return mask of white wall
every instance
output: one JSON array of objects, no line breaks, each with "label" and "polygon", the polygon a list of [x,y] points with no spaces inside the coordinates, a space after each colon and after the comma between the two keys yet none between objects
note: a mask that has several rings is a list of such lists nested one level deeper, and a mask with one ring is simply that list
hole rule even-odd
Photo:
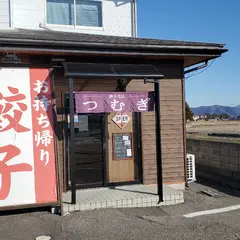
[{"label": "white wall", "polygon": [[[86,28],[77,27],[79,28],[74,28],[70,26],[66,27],[62,27],[50,26],[46,25],[46,27],[54,30],[63,31],[71,31],[84,33],[101,34],[107,35],[128,36],[133,36],[133,27],[132,4],[133,0],[103,0],[103,28]],[[13,9],[13,26],[16,28],[24,28],[39,29],[39,24],[45,25],[45,0],[14,0]],[[8,1],[6,0],[0,0],[1,1]]]},{"label": "white wall", "polygon": [[10,19],[9,14],[9,5],[8,0],[0,0],[0,29],[3,28],[8,28],[10,26],[9,23]]}]

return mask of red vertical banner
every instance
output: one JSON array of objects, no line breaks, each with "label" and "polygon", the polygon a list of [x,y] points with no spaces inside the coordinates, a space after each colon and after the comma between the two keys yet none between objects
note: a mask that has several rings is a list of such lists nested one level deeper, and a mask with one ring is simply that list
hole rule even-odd
[{"label": "red vertical banner", "polygon": [[30,79],[31,99],[32,111],[33,141],[34,163],[35,189],[36,203],[40,203],[53,202],[57,201],[57,197],[56,170],[55,154],[54,141],[54,133],[53,112],[51,90],[51,82],[50,73],[49,69],[30,69]]}]

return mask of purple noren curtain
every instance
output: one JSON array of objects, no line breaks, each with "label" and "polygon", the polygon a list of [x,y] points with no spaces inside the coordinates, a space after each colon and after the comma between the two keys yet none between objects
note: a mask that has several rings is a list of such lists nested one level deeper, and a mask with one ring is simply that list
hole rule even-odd
[{"label": "purple noren curtain", "polygon": [[75,96],[76,112],[79,113],[92,113],[115,112],[145,112],[154,111],[154,105],[155,101],[154,96],[154,92],[75,92]]}]

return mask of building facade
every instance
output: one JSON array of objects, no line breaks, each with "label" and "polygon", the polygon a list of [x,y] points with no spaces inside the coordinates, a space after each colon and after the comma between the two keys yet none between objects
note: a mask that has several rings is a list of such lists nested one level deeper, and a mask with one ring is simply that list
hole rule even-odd
[{"label": "building facade", "polygon": [[[14,148],[15,154],[4,159],[5,168],[0,173],[4,175],[0,191],[0,208],[5,209],[13,206],[60,205],[63,192],[72,191],[72,203],[76,203],[76,189],[138,184],[157,185],[159,198],[163,202],[163,184],[179,189],[184,189],[187,178],[186,159],[184,69],[220,56],[227,51],[222,44],[133,38],[136,34],[136,2],[131,0],[116,1],[80,0],[50,0],[42,1],[16,0],[12,1],[0,0],[0,59],[1,97],[0,106],[1,116],[5,123],[0,125],[0,152]],[[132,102],[128,105],[121,99],[125,97],[127,101],[142,94],[154,96],[155,109],[150,110],[146,107],[151,97],[137,99],[138,108],[134,110],[124,110],[124,107],[133,106]],[[112,100],[107,110],[94,111],[102,97]],[[19,184],[24,185],[29,198],[18,200]],[[14,168],[8,168],[7,161],[14,157],[18,163],[23,164]],[[87,112],[77,111],[77,105],[81,102],[90,105]],[[23,144],[25,137],[33,145],[26,149]],[[17,113],[11,102],[16,98],[21,102],[16,102]],[[88,97],[86,101],[78,101],[79,96]],[[100,94],[97,103],[92,99]],[[8,146],[4,146],[8,138]]]},{"label": "building facade", "polygon": [[135,1],[131,0],[118,1],[98,0],[82,1],[84,0],[66,0],[62,1],[58,0],[9,0],[0,0],[0,28],[20,28],[40,30],[48,29],[58,31],[84,33],[133,37],[135,29]]}]

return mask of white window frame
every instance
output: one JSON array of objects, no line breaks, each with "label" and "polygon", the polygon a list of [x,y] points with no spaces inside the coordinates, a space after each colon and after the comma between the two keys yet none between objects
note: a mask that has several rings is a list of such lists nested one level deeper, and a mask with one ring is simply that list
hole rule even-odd
[{"label": "white window frame", "polygon": [[[76,8],[74,7],[74,25],[70,25],[52,24],[48,24],[47,21],[47,0],[44,1],[45,17],[45,23],[46,27],[53,28],[58,28],[73,29],[86,30],[90,30],[103,31],[104,29],[103,12],[103,1],[105,0],[90,0],[93,1],[101,2],[102,6],[102,25],[101,27],[90,26],[86,26],[76,25]],[[76,5],[76,0],[74,0],[74,6],[77,6]]]}]

